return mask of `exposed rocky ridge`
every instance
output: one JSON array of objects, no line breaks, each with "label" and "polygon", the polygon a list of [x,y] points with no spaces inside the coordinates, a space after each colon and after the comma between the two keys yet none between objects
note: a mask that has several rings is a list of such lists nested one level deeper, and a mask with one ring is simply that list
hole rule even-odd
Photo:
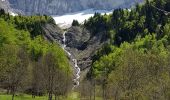
[{"label": "exposed rocky ridge", "polygon": [[85,29],[81,27],[72,27],[70,28],[69,28],[66,34],[67,42],[66,42],[68,46],[67,48],[71,54],[73,54],[74,55],[77,60],[78,58],[78,64],[82,70],[83,69],[84,69],[90,66],[91,66],[92,62],[91,58],[95,53],[97,50],[98,49],[103,45],[105,41],[102,41],[102,39],[103,35],[101,34],[97,34],[94,36]]},{"label": "exposed rocky ridge", "polygon": [[[96,51],[96,50],[100,48],[104,42],[101,42],[102,38],[102,35],[99,35],[91,37],[91,33],[90,33],[85,29],[81,27],[72,27],[68,29],[67,28],[66,37],[66,43],[67,47],[66,48],[78,61],[78,66],[80,66],[81,70],[82,70],[90,66],[92,63],[91,57],[93,56]],[[58,42],[56,43],[62,44],[62,38],[63,40],[62,33],[65,32],[56,26],[57,25],[45,24],[47,25],[43,26],[43,30],[45,31],[45,35],[44,33],[45,38],[51,41]]]},{"label": "exposed rocky ridge", "polygon": [[110,10],[121,7],[124,8],[125,8],[129,7],[137,2],[140,2],[144,0],[8,0],[12,8],[17,9],[22,11],[26,14],[28,15],[37,14],[57,15],[64,14],[66,13],[79,11],[87,9],[91,9],[91,8],[95,9],[104,10]]},{"label": "exposed rocky ridge", "polygon": [[42,28],[44,32],[44,38],[52,42],[58,42],[56,43],[61,44],[62,39],[63,37],[62,36],[63,30],[58,27],[57,25],[53,24],[44,24],[46,25],[42,26]]},{"label": "exposed rocky ridge", "polygon": [[0,9],[4,9],[6,13],[8,13],[13,16],[17,15],[18,14],[22,14],[23,15],[25,13],[20,10],[11,8],[10,6],[10,2],[9,4],[8,0],[0,0]]},{"label": "exposed rocky ridge", "polygon": [[4,9],[7,13],[8,11],[9,9],[10,11],[10,6],[8,2],[9,1],[1,0],[0,1],[0,9]]}]

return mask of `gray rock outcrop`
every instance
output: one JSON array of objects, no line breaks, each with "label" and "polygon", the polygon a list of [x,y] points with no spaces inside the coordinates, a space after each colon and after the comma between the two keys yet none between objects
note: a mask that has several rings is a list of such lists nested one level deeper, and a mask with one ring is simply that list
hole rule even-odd
[{"label": "gray rock outcrop", "polygon": [[0,1],[0,9],[4,9],[7,13],[10,9],[10,6],[8,2],[9,1],[1,0]]},{"label": "gray rock outcrop", "polygon": [[[91,58],[99,48],[103,45],[105,41],[101,41],[103,36],[101,35],[103,34],[98,34],[95,36],[91,36],[91,33],[90,33],[85,29],[81,27],[70,27],[70,28],[66,30],[66,45],[67,45],[65,49],[71,53],[73,57],[77,59],[78,61],[78,65],[81,69],[82,70],[87,68],[91,66],[92,62]],[[51,24],[47,24],[43,26],[44,36],[47,40],[51,41],[56,42],[61,45],[62,45],[63,35],[64,31],[59,28],[55,25]],[[68,57],[69,59],[69,56]]]},{"label": "gray rock outcrop", "polygon": [[121,7],[129,7],[133,4],[137,2],[140,2],[144,0],[8,0],[12,8],[20,10],[26,14],[28,15],[35,14],[39,14],[56,15],[64,14],[66,13],[79,11],[92,8],[94,9],[105,10],[110,10]]},{"label": "gray rock outcrop", "polygon": [[88,31],[82,27],[77,27],[74,26],[70,27],[67,31],[65,35],[66,35],[66,42],[67,48],[66,46],[67,51],[69,51],[74,57],[75,58],[78,60],[78,65],[81,69],[82,70],[87,68],[91,66],[92,62],[92,57],[95,53],[105,42],[106,41],[102,41],[102,36],[103,38],[102,34],[98,34],[94,36],[92,36],[92,34]]}]

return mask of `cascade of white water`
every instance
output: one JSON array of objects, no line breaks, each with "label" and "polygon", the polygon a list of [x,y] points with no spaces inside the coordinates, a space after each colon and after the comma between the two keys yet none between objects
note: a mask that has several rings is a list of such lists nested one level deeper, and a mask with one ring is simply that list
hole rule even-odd
[{"label": "cascade of white water", "polygon": [[70,52],[69,52],[65,49],[66,47],[66,37],[65,36],[66,32],[64,32],[63,35],[63,48],[64,50],[72,60],[74,63],[75,74],[75,78],[73,80],[74,84],[73,89],[78,86],[79,86],[80,70],[80,68],[79,68],[77,63],[77,59],[74,59]]}]

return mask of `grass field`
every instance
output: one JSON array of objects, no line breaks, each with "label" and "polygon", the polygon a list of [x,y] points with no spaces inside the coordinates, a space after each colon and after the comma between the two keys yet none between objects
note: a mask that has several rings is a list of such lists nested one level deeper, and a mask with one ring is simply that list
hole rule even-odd
[{"label": "grass field", "polygon": [[[37,96],[34,98],[33,99],[31,95],[29,95],[23,94],[25,95],[21,95],[15,96],[14,100],[48,100],[48,97],[47,96],[43,96],[39,97]],[[66,98],[62,97],[60,97],[60,100],[80,100],[77,93],[73,93],[71,94]],[[10,95],[0,94],[0,100],[11,100],[12,99],[12,95]],[[54,98],[54,97],[53,96],[53,98]]]},{"label": "grass field", "polygon": [[[43,96],[39,97],[37,96],[34,98],[33,99],[31,95],[29,95],[23,94],[25,95],[21,95],[15,96],[14,100],[48,100],[48,97],[47,96]],[[70,94],[70,96],[69,94],[67,98],[65,97],[60,97],[60,100],[89,100],[88,98],[83,98],[85,99],[82,98],[80,99],[78,93],[74,93],[76,92]],[[12,95],[10,95],[0,94],[0,100],[11,100],[12,99]],[[96,97],[96,100],[103,100],[100,98]],[[54,96],[53,99],[54,100]]]},{"label": "grass field", "polygon": [[[37,97],[33,99],[32,96],[28,95],[23,95],[21,96],[15,96],[14,100],[47,100],[49,99],[45,96],[41,97]],[[10,95],[0,95],[0,100],[11,100],[12,98],[12,96]]]}]

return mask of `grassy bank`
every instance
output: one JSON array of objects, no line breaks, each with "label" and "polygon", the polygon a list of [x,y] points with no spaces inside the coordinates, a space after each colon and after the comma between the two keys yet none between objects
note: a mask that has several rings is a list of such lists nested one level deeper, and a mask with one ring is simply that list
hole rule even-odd
[{"label": "grassy bank", "polygon": [[[19,96],[15,96],[15,100],[47,100],[49,99],[45,96],[32,98],[32,96],[30,95],[17,95]],[[0,100],[11,100],[12,96],[10,95],[0,95]]]},{"label": "grassy bank", "polygon": [[[23,94],[24,95],[19,95],[15,96],[14,100],[48,100],[48,96],[39,96],[41,97],[37,96],[34,98],[33,99],[31,95]],[[74,93],[76,92],[70,94],[66,97],[60,97],[60,100],[89,100],[88,96],[87,98],[80,98],[78,93]],[[12,99],[12,95],[10,95],[0,94],[0,100],[11,100]],[[102,98],[96,97],[96,100],[102,100]],[[53,99],[54,100],[54,96]]]},{"label": "grassy bank", "polygon": [[[33,99],[31,95],[23,94],[22,95],[18,95],[14,97],[16,98],[13,100],[48,100],[48,96],[37,96],[34,98]],[[73,94],[69,94],[68,97],[60,97],[60,100],[81,100],[77,98],[79,98],[79,97],[77,93],[71,93]],[[12,95],[0,94],[0,100],[11,100],[12,99]],[[54,100],[54,97],[53,98]]]}]

